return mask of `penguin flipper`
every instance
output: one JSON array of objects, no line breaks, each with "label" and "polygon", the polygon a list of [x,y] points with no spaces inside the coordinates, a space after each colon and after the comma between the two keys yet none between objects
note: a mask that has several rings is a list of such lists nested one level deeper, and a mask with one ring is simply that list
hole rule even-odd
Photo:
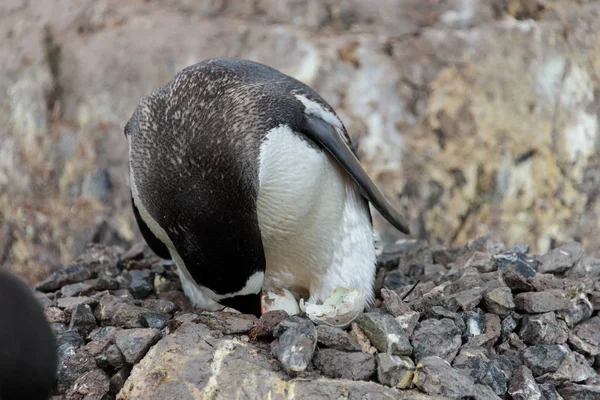
[{"label": "penguin flipper", "polygon": [[133,198],[131,195],[131,200],[135,218],[139,229],[144,239],[152,251],[162,259],[171,260],[171,256],[169,251],[167,247],[161,240],[156,237],[147,225],[141,216]]},{"label": "penguin flipper", "polygon": [[331,154],[350,176],[357,185],[363,196],[377,209],[380,214],[396,228],[403,233],[410,234],[409,225],[404,217],[388,202],[362,167],[352,150],[336,128],[322,119],[312,114],[304,114],[304,134]]}]

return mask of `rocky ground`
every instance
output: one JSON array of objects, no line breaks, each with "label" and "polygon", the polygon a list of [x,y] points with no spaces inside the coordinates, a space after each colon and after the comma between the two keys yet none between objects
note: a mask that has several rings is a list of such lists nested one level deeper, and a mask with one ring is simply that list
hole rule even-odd
[{"label": "rocky ground", "polygon": [[424,241],[408,240],[385,247],[379,257],[376,303],[346,329],[314,324],[303,315],[290,316],[274,310],[258,318],[233,312],[203,312],[191,309],[172,266],[162,262],[140,244],[126,251],[93,245],[73,263],[37,285],[37,294],[57,336],[60,358],[59,375],[54,400],[111,399],[256,399],[367,399],[600,399],[600,260],[586,257],[579,243],[571,242],[542,255],[529,254],[527,244],[507,248],[485,236],[462,248],[433,250]]}]

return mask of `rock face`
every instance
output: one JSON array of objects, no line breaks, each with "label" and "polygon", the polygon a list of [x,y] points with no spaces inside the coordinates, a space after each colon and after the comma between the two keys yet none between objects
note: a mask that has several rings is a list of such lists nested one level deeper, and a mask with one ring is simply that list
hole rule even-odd
[{"label": "rock face", "polygon": [[[194,311],[181,291],[172,265],[161,263],[144,248],[134,259],[126,259],[131,253],[94,245],[79,257],[77,267],[67,267],[38,284],[36,294],[58,341],[59,371],[53,399],[151,400],[212,398],[217,399],[243,398],[300,399],[342,398],[413,399],[562,399],[596,398],[600,385],[600,315],[588,298],[600,289],[600,280],[594,276],[571,277],[568,269],[547,267],[544,274],[536,272],[535,255],[526,252],[515,258],[513,249],[501,250],[503,246],[484,237],[465,247],[435,251],[417,241],[388,249],[379,261],[379,273],[384,279],[381,297],[346,329],[315,324],[303,314],[288,316],[286,312],[272,311],[258,318],[231,310],[218,312]],[[537,300],[530,302],[533,308],[511,305],[511,299],[545,297],[562,299],[560,310],[537,312]],[[432,264],[402,272],[405,280],[385,279],[407,269],[406,261],[413,255],[429,252]],[[142,275],[150,287],[141,293],[130,277]],[[518,275],[524,284],[511,289],[505,281]],[[523,261],[533,270],[520,275],[525,269],[516,265]],[[109,290],[96,282],[114,281]],[[485,269],[472,260],[487,260]],[[547,254],[538,258],[545,260],[557,257]],[[148,270],[140,275],[130,272]]]},{"label": "rock face", "polygon": [[[140,98],[192,63],[216,56],[242,57],[266,63],[313,86],[338,112],[359,146],[363,164],[391,201],[409,215],[415,235],[448,245],[462,244],[485,229],[496,232],[506,241],[528,241],[536,251],[546,252],[553,243],[581,238],[588,253],[600,249],[598,235],[588,234],[598,227],[600,168],[597,155],[600,52],[598,42],[600,3],[592,1],[419,1],[381,0],[374,8],[359,0],[327,1],[259,0],[250,2],[101,0],[13,0],[0,4],[0,194],[0,263],[35,282],[76,257],[89,241],[122,246],[140,238],[133,224],[127,179],[127,144],[122,129]],[[135,276],[133,296],[143,296],[149,287],[143,276]],[[377,217],[377,225],[386,240],[396,235]],[[571,268],[568,256],[557,266],[543,271],[554,272]],[[489,268],[484,259],[475,258],[480,268]]]}]

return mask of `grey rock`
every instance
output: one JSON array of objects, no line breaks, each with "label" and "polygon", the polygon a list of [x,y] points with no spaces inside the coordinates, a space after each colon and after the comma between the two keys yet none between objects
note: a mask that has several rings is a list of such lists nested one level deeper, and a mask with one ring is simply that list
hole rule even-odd
[{"label": "grey rock", "polygon": [[86,296],[80,296],[76,297],[71,297],[59,298],[56,303],[59,308],[66,309],[71,309],[78,305],[85,304],[89,305],[89,306],[93,307],[97,304],[97,300],[93,298]]},{"label": "grey rock", "polygon": [[99,327],[95,329],[90,332],[87,338],[90,341],[100,340],[107,339],[113,343],[117,332],[121,331],[122,329],[117,327],[109,326],[105,326],[103,327]]},{"label": "grey rock", "polygon": [[230,312],[202,312],[197,316],[197,321],[207,325],[226,334],[244,333],[250,330],[258,319],[253,315],[242,314]]},{"label": "grey rock", "polygon": [[542,292],[534,292],[520,293],[515,296],[514,302],[517,309],[530,313],[543,313],[565,309],[569,307],[569,300],[562,290],[550,290]]},{"label": "grey rock", "polygon": [[561,273],[573,267],[576,263],[580,261],[583,255],[583,250],[581,246],[578,242],[571,242],[554,249],[539,258],[540,264],[538,267],[538,272],[543,273]]},{"label": "grey rock", "polygon": [[396,387],[402,389],[409,387],[412,381],[416,368],[413,362],[409,357],[397,356],[386,353],[377,353],[377,377],[380,383],[392,387]]},{"label": "grey rock", "polygon": [[471,398],[481,400],[502,400],[502,398],[498,396],[494,393],[493,389],[486,385],[479,384],[475,384],[473,388]]},{"label": "grey rock", "polygon": [[528,344],[562,344],[566,342],[569,336],[568,328],[564,322],[556,319],[554,312],[548,312],[543,314],[529,315],[525,315],[522,321],[519,335],[523,341]]},{"label": "grey rock", "polygon": [[596,316],[587,320],[576,326],[573,330],[569,339],[569,343],[577,349],[592,356],[600,355],[600,316],[596,314]]},{"label": "grey rock", "polygon": [[473,336],[468,340],[468,344],[471,345],[489,347],[493,346],[500,337],[501,333],[501,321],[499,316],[495,314],[485,313],[485,328],[483,334]]},{"label": "grey rock", "polygon": [[129,271],[130,281],[128,287],[134,298],[140,299],[148,296],[154,291],[153,280],[152,274],[150,270],[146,269],[140,270],[133,270]]},{"label": "grey rock", "polygon": [[507,389],[508,376],[502,369],[495,360],[490,359],[488,351],[484,348],[476,346],[463,346],[458,354],[452,363],[453,368],[464,371],[468,374],[478,383],[489,386],[496,395],[504,395]]},{"label": "grey rock", "polygon": [[140,315],[141,321],[141,325],[146,328],[153,328],[160,329],[164,328],[167,322],[171,317],[171,315],[166,313],[149,312],[145,312]]},{"label": "grey rock", "polygon": [[457,304],[450,307],[452,309],[468,311],[472,310],[478,306],[481,300],[486,289],[482,287],[475,287],[470,289],[459,292],[448,296],[446,299],[447,304],[454,302]]},{"label": "grey rock", "polygon": [[157,313],[164,313],[173,314],[177,310],[177,306],[172,302],[167,300],[161,299],[146,299],[142,301],[141,306],[150,310]]},{"label": "grey rock", "polygon": [[518,274],[525,278],[534,277],[540,262],[534,257],[522,252],[506,252],[494,256],[497,262],[498,268],[504,272],[508,272],[510,271]]},{"label": "grey rock", "polygon": [[277,339],[272,345],[272,352],[282,365],[285,370],[288,374],[294,374],[306,370],[313,357],[317,342],[317,332],[315,326],[310,320],[296,316],[291,316],[278,324],[273,333],[274,337]]},{"label": "grey rock", "polygon": [[556,372],[563,360],[570,352],[566,346],[562,345],[536,345],[528,348],[522,353],[522,358],[524,363],[532,372],[535,377],[539,376],[549,372]]},{"label": "grey rock", "polygon": [[462,343],[461,338],[461,332],[452,320],[446,318],[439,320],[423,320],[412,336],[411,341],[413,345],[415,358],[419,360],[426,357],[433,356],[437,356],[451,362],[457,353]]},{"label": "grey rock", "polygon": [[501,325],[501,340],[504,341],[508,338],[508,335],[514,331],[518,326],[519,324],[519,320],[515,318],[515,313],[511,313],[508,315],[502,320]]},{"label": "grey rock", "polygon": [[575,384],[568,384],[558,389],[559,394],[563,397],[564,400],[596,400],[600,398],[600,386],[596,386]]},{"label": "grey rock", "polygon": [[65,323],[67,322],[67,318],[64,311],[61,309],[57,307],[46,307],[44,310],[44,315],[46,319],[49,323]]},{"label": "grey rock", "polygon": [[497,269],[497,265],[495,257],[491,253],[476,251],[471,254],[465,263],[463,268],[473,268],[477,269],[480,273],[491,272]]},{"label": "grey rock", "polygon": [[52,292],[57,290],[67,284],[77,283],[95,277],[95,273],[85,265],[79,264],[75,264],[54,272],[47,278],[35,286],[36,290],[43,292]]},{"label": "grey rock", "polygon": [[560,386],[566,382],[584,382],[591,378],[595,377],[596,373],[593,368],[589,365],[584,357],[580,354],[569,350],[567,355],[562,360],[556,369],[556,370],[537,377],[537,380],[544,383],[549,382]]},{"label": "grey rock", "polygon": [[361,351],[361,347],[356,339],[347,332],[339,328],[326,325],[320,325],[316,327],[318,343],[323,346],[342,351]]},{"label": "grey rock", "polygon": [[542,393],[535,380],[530,369],[525,366],[521,366],[514,371],[508,385],[508,392],[514,400],[542,400]]},{"label": "grey rock", "polygon": [[71,348],[69,351],[59,351],[59,366],[56,387],[58,391],[63,393],[75,383],[85,373],[93,371],[97,369],[96,363],[93,357],[84,350]]},{"label": "grey rock", "polygon": [[97,364],[99,360],[103,362],[106,361],[109,365],[115,369],[120,369],[125,367],[127,362],[124,355],[118,347],[118,346],[114,344],[110,344],[105,350],[100,357],[96,357]]},{"label": "grey rock", "polygon": [[413,381],[416,386],[427,394],[444,396],[455,399],[471,396],[475,382],[470,376],[463,372],[452,368],[448,362],[437,356],[429,356],[419,360]]},{"label": "grey rock", "polygon": [[409,338],[413,333],[418,323],[421,316],[419,312],[413,311],[408,312],[408,313],[398,316],[395,318],[405,333]]},{"label": "grey rock", "polygon": [[397,317],[411,312],[410,308],[398,295],[395,291],[383,288],[381,290],[381,295],[383,302],[383,306],[392,316]]},{"label": "grey rock", "polygon": [[539,386],[540,392],[541,390],[542,399],[547,400],[564,400],[564,399],[558,392],[554,384],[548,383],[543,383],[545,384],[540,384]]},{"label": "grey rock", "polygon": [[109,394],[115,397],[123,387],[131,371],[129,368],[125,367],[118,370],[110,379]]},{"label": "grey rock", "polygon": [[478,309],[474,311],[467,311],[460,314],[461,319],[463,323],[464,329],[462,332],[462,336],[465,341],[473,337],[483,334],[485,332],[486,314],[482,310]]},{"label": "grey rock", "polygon": [[588,296],[590,303],[591,304],[594,311],[599,311],[600,309],[600,291],[594,291],[590,293],[589,292]]},{"label": "grey rock", "polygon": [[124,303],[118,306],[115,312],[112,316],[111,320],[111,324],[121,327],[126,328],[138,328],[143,327],[142,319],[142,315],[151,311],[147,310],[147,309],[130,304]]},{"label": "grey rock", "polygon": [[408,337],[398,322],[391,315],[377,312],[369,312],[361,315],[356,321],[367,336],[375,348],[380,352],[384,352],[400,355],[408,355],[412,354],[413,348],[410,343]]},{"label": "grey rock", "polygon": [[95,289],[97,280],[88,280],[83,282],[66,285],[61,287],[60,291],[63,297],[72,297],[82,295],[87,295]]},{"label": "grey rock", "polygon": [[486,292],[483,297],[485,306],[488,311],[492,313],[496,314],[500,316],[506,316],[510,311],[514,309],[515,305],[513,301],[513,297],[510,288],[506,287],[500,287],[492,289]]},{"label": "grey rock", "polygon": [[109,382],[109,378],[103,370],[95,369],[85,373],[79,377],[67,391],[66,396],[66,400],[78,400],[82,399],[91,400],[103,400],[105,395],[109,392],[110,383]]},{"label": "grey rock", "polygon": [[[582,321],[587,319],[591,317],[594,309],[590,307],[588,301],[582,301],[573,305],[572,302],[569,309],[557,312],[560,319],[564,320],[567,326],[572,329],[576,325]],[[589,300],[586,297],[585,300]]]},{"label": "grey rock", "polygon": [[318,350],[314,356],[313,363],[323,374],[331,378],[337,378],[353,380],[369,380],[376,372],[375,355],[358,352],[347,352],[334,349],[323,348]]},{"label": "grey rock", "polygon": [[94,311],[95,316],[99,322],[106,322],[110,321],[121,305],[126,303],[129,301],[110,294],[104,294],[99,300],[97,306]]},{"label": "grey rock", "polygon": [[130,364],[136,364],[141,360],[153,344],[154,345],[161,337],[161,333],[159,329],[145,328],[140,328],[138,329],[126,329],[121,331],[116,334],[115,339],[117,347],[123,354],[126,360]]},{"label": "grey rock", "polygon": [[378,264],[389,270],[397,268],[404,271],[411,265],[420,264],[433,264],[433,254],[430,247],[426,241],[411,239],[402,239],[385,247],[378,259]]},{"label": "grey rock", "polygon": [[290,316],[288,314],[285,310],[273,310],[262,314],[258,321],[256,321],[254,325],[248,334],[251,339],[256,339],[260,337],[265,337],[272,336],[273,331],[278,324]]},{"label": "grey rock", "polygon": [[88,304],[77,304],[73,309],[71,313],[71,318],[69,326],[70,331],[74,329],[81,333],[84,337],[93,330],[93,329],[97,327],[97,324],[91,308]]}]

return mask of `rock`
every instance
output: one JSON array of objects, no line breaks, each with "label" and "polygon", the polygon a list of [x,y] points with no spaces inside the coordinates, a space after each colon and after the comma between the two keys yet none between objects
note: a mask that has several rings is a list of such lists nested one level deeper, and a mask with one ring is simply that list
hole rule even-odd
[{"label": "rock", "polygon": [[103,400],[109,391],[110,384],[109,379],[105,372],[99,369],[95,369],[80,376],[66,392],[66,400],[79,400],[83,399],[90,400]]},{"label": "rock", "polygon": [[400,389],[406,389],[411,384],[416,368],[411,358],[407,357],[397,356],[385,353],[379,353],[377,356],[377,377],[380,383],[392,387],[396,387]]},{"label": "rock", "polygon": [[278,324],[274,331],[273,335],[277,339],[272,345],[272,352],[282,365],[288,374],[293,374],[304,371],[308,366],[313,357],[317,342],[317,332],[315,326],[310,320],[296,316],[291,316]]},{"label": "rock", "polygon": [[522,321],[519,335],[524,342],[528,344],[562,344],[566,342],[569,336],[568,329],[564,321],[557,321],[554,312],[548,312],[543,314],[529,315],[525,315]]},{"label": "rock", "polygon": [[475,383],[471,377],[462,372],[452,368],[448,362],[441,358],[436,356],[429,356],[421,359],[417,365],[415,375],[413,379],[414,384],[421,390],[430,395],[435,395],[444,396],[455,399],[471,396]]},{"label": "rock", "polygon": [[[275,368],[269,352],[233,337],[224,336],[203,324],[184,322],[175,332],[162,338],[132,371],[117,398],[122,399],[149,399],[236,398],[268,398],[270,392],[273,399],[281,397],[300,399],[338,398],[342,397],[359,398],[396,399],[400,397],[400,391],[370,382],[318,378],[312,379],[290,379],[285,371]],[[300,323],[297,319],[312,323],[295,315],[284,321]]]},{"label": "rock", "polygon": [[63,297],[72,297],[82,295],[87,295],[96,288],[97,279],[88,280],[83,282],[77,283],[72,284],[61,287],[60,291]]},{"label": "rock", "polygon": [[348,332],[338,328],[326,325],[320,325],[316,327],[317,331],[317,342],[323,346],[342,351],[361,351],[361,347],[356,339],[351,336]]},{"label": "rock", "polygon": [[569,351],[558,366],[555,372],[553,371],[537,377],[537,380],[541,382],[549,382],[558,385],[564,384],[566,382],[583,382],[596,376],[596,372],[594,370],[587,362],[581,354]]},{"label": "rock", "polygon": [[504,373],[500,365],[495,361],[490,359],[488,351],[482,347],[474,346],[463,346],[457,356],[452,363],[452,367],[458,370],[462,370],[471,376],[476,382],[490,387],[496,395],[502,396],[506,392],[508,379],[507,373]]},{"label": "rock", "polygon": [[397,317],[411,312],[410,308],[398,295],[395,291],[383,288],[381,290],[381,296],[383,300],[383,306],[392,316]]},{"label": "rock", "polygon": [[104,294],[99,300],[97,306],[94,311],[95,317],[101,322],[106,322],[112,319],[114,315],[117,311],[119,307],[128,301],[120,298],[110,294]]},{"label": "rock", "polygon": [[529,291],[533,290],[533,286],[527,281],[527,279],[535,276],[537,267],[540,263],[528,254],[507,252],[495,256],[497,262],[498,268],[502,273],[507,286],[514,291]]},{"label": "rock", "polygon": [[57,301],[57,307],[64,309],[71,309],[78,305],[85,304],[89,305],[89,306],[93,307],[97,304],[97,300],[86,296],[80,296],[78,297],[73,297],[59,298]]},{"label": "rock", "polygon": [[260,337],[267,337],[272,335],[273,331],[278,324],[289,316],[286,311],[282,310],[272,310],[274,311],[269,311],[261,315],[261,317],[256,321],[251,329],[248,334],[251,339],[256,339]]},{"label": "rock", "polygon": [[527,348],[522,354],[523,362],[532,372],[535,377],[542,375],[549,372],[556,372],[564,358],[569,354],[568,348],[563,345],[536,345]]},{"label": "rock", "polygon": [[150,310],[127,303],[123,303],[118,306],[111,319],[111,323],[117,326],[125,328],[139,328],[143,326],[142,321],[142,315],[146,313],[150,312]]},{"label": "rock", "polygon": [[550,290],[542,292],[536,292],[520,293],[515,296],[514,302],[517,309],[530,313],[543,313],[551,311],[563,310],[569,307],[569,301],[564,292],[560,290]]},{"label": "rock", "polygon": [[391,315],[375,312],[371,312],[362,314],[356,321],[359,327],[362,329],[373,345],[380,352],[385,352],[400,355],[408,355],[412,354],[413,348],[410,343],[408,337],[400,325]]},{"label": "rock", "polygon": [[214,329],[222,331],[225,334],[231,334],[248,332],[254,325],[258,319],[253,315],[242,314],[230,312],[220,312],[216,313],[208,312],[203,312],[198,315],[196,321],[207,325]]},{"label": "rock", "polygon": [[492,254],[485,252],[476,251],[471,254],[465,263],[463,267],[465,269],[470,268],[474,268],[481,273],[489,272],[493,271],[497,269],[496,259]]},{"label": "rock", "polygon": [[85,346],[85,350],[92,356],[95,358],[97,365],[101,368],[106,370],[112,367],[116,369],[122,368],[125,364],[125,359],[122,353],[115,344],[111,343],[111,340],[107,339],[101,339],[99,340],[91,341]]},{"label": "rock", "polygon": [[520,321],[516,319],[514,313],[511,313],[508,315],[502,320],[501,325],[501,340],[503,341],[507,339],[509,334],[513,332],[518,326]]},{"label": "rock", "polygon": [[389,270],[397,268],[403,271],[407,269],[410,265],[421,264],[433,264],[433,255],[429,245],[425,241],[410,239],[402,239],[385,247],[378,259],[378,264]]},{"label": "rock", "polygon": [[558,392],[553,384],[547,383],[545,383],[538,386],[541,392],[542,398],[542,399],[547,400],[564,400],[564,399]]},{"label": "rock", "polygon": [[463,324],[465,328],[462,332],[463,339],[467,340],[471,338],[482,334],[485,332],[486,320],[486,314],[482,310],[478,309],[475,311],[467,311],[460,314]]},{"label": "rock", "polygon": [[121,331],[122,329],[117,327],[109,326],[101,327],[95,329],[91,331],[87,338],[90,341],[107,339],[113,343],[117,332]]},{"label": "rock", "polygon": [[152,311],[156,313],[162,313],[173,314],[177,310],[177,306],[172,302],[167,300],[161,299],[146,299],[142,301],[141,306]]},{"label": "rock", "polygon": [[468,340],[468,344],[471,345],[489,347],[493,346],[501,335],[501,324],[500,317],[494,314],[486,313],[485,316],[485,327],[483,333],[479,335],[475,335]]},{"label": "rock", "polygon": [[578,262],[580,261],[583,255],[583,250],[581,246],[578,242],[571,242],[554,249],[539,258],[540,264],[538,267],[538,272],[543,273],[562,273],[571,268]]},{"label": "rock", "polygon": [[69,352],[63,351],[59,351],[59,367],[56,387],[58,391],[64,393],[82,376],[88,372],[97,370],[96,362],[93,357],[83,350],[76,350],[72,348]]},{"label": "rock", "polygon": [[577,349],[592,356],[600,355],[600,316],[597,315],[576,326],[571,333],[569,339],[569,343]]},{"label": "rock", "polygon": [[318,350],[315,355],[313,361],[314,365],[325,375],[332,378],[337,378],[353,380],[369,380],[376,372],[375,356],[359,352],[347,352],[334,349],[323,348]]},{"label": "rock", "polygon": [[559,318],[565,321],[566,325],[571,329],[580,322],[591,317],[593,312],[593,308],[591,307],[589,302],[587,298],[583,294],[584,300],[573,305],[572,302],[570,308],[566,310],[559,311],[558,314]]},{"label": "rock", "polygon": [[483,297],[485,306],[488,311],[492,313],[496,314],[500,316],[505,316],[514,309],[515,305],[513,301],[513,297],[510,288],[506,287],[500,287],[493,289],[486,292]]},{"label": "rock", "polygon": [[421,316],[419,312],[413,311],[408,312],[408,313],[398,316],[395,318],[407,336],[411,337],[416,327]]},{"label": "rock", "polygon": [[415,360],[420,360],[426,357],[433,356],[437,356],[451,362],[457,353],[462,343],[461,338],[461,332],[452,320],[446,318],[439,320],[423,320],[411,338],[414,349]]},{"label": "rock", "polygon": [[53,292],[68,284],[77,283],[95,277],[94,271],[81,264],[75,264],[54,272],[46,279],[35,286],[36,290],[43,292]]},{"label": "rock", "polygon": [[451,309],[468,311],[472,310],[478,306],[482,298],[483,294],[486,289],[481,287],[477,287],[470,289],[456,293],[451,295],[446,298],[447,303],[454,302],[456,303],[456,306],[450,306]]},{"label": "rock", "polygon": [[73,309],[71,313],[71,318],[69,326],[70,330],[74,329],[81,333],[84,337],[93,330],[93,329],[97,327],[97,323],[90,306],[87,304],[77,304]]},{"label": "rock", "polygon": [[153,328],[160,329],[164,328],[167,322],[171,317],[170,315],[166,313],[149,312],[145,312],[140,315],[141,321],[141,325],[146,328]]},{"label": "rock", "polygon": [[116,345],[123,354],[126,360],[130,364],[136,364],[142,359],[152,345],[154,345],[161,337],[161,333],[159,329],[145,328],[141,328],[137,329],[126,329],[118,332],[115,336]]},{"label": "rock", "polygon": [[358,342],[361,347],[361,351],[365,353],[372,354],[377,353],[377,349],[373,346],[370,340],[365,333],[359,326],[357,323],[353,322],[351,325],[350,335]]},{"label": "rock", "polygon": [[521,366],[514,371],[508,386],[508,392],[514,400],[542,400],[542,395],[541,391],[533,377],[531,370],[525,366]]},{"label": "rock", "polygon": [[146,297],[152,293],[154,289],[153,282],[153,278],[150,270],[146,269],[141,270],[133,270],[129,271],[129,276],[131,280],[129,284],[129,289],[132,294],[134,298],[140,299]]},{"label": "rock", "polygon": [[131,372],[130,368],[125,367],[118,370],[110,379],[109,394],[115,397],[123,387],[125,383]]},{"label": "rock", "polygon": [[568,384],[558,389],[559,394],[563,397],[564,400],[596,400],[600,398],[600,387],[598,386],[585,385],[575,384]]},{"label": "rock", "polygon": [[67,318],[64,311],[61,309],[57,307],[53,307],[49,306],[51,307],[46,307],[44,310],[44,315],[47,321],[51,323],[65,323],[67,322]]}]

